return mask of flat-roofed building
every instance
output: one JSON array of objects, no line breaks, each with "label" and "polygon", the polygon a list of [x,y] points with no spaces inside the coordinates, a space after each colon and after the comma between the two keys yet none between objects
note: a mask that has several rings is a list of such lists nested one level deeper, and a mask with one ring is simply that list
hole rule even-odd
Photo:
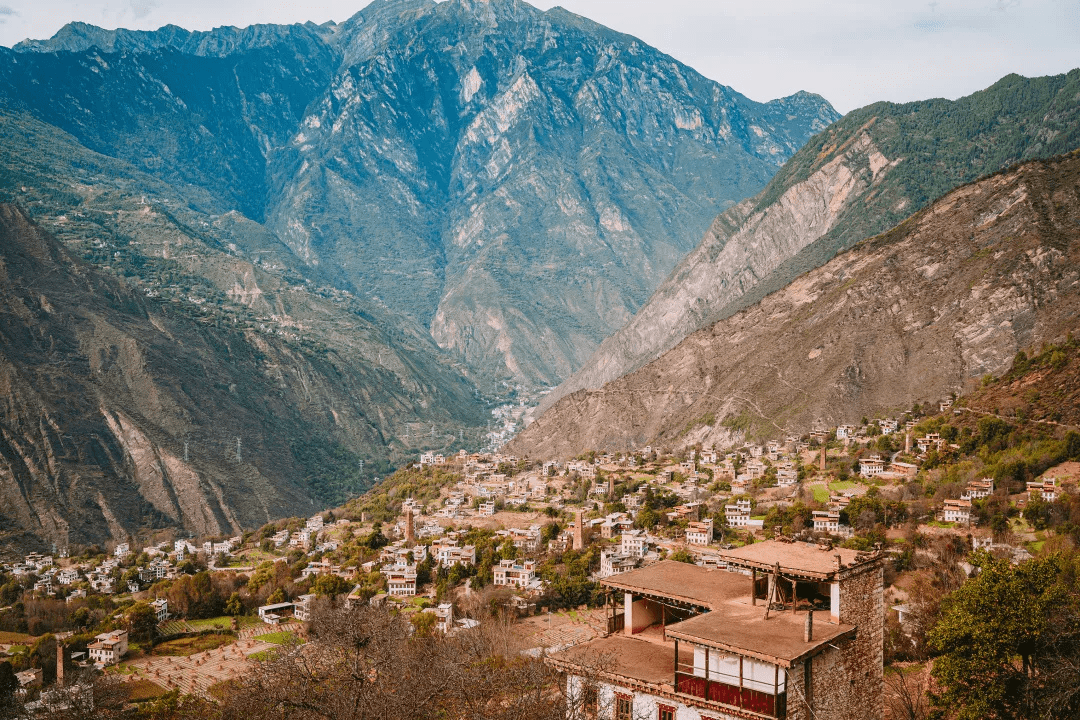
[{"label": "flat-roofed building", "polygon": [[954,522],[962,524],[969,524],[972,505],[970,500],[956,499],[958,500],[944,500],[943,519],[946,522]]},{"label": "flat-roofed building", "polygon": [[[768,541],[719,553],[728,570],[712,569],[678,562],[666,561],[601,580],[607,592],[622,600],[621,614],[615,603],[608,627],[619,632],[551,654],[548,661],[567,674],[567,696],[594,706],[599,717],[681,720],[781,718],[788,720],[880,720],[883,716],[883,555],[811,544]],[[601,657],[607,661],[598,676],[592,672]]]},{"label": "flat-roofed building", "polygon": [[110,632],[97,635],[94,641],[87,646],[89,652],[90,660],[96,664],[104,666],[113,665],[119,662],[128,649],[128,634],[126,630],[115,630]]}]

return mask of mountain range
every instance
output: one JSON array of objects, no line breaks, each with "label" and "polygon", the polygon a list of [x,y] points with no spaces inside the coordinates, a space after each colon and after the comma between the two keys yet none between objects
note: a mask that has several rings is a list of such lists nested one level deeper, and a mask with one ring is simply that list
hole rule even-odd
[{"label": "mountain range", "polygon": [[[250,255],[265,248],[247,246],[249,233],[277,244],[275,262],[393,313],[398,323],[424,333],[494,389],[505,383],[531,389],[556,384],[577,370],[604,338],[624,324],[704,233],[716,213],[759,191],[806,139],[840,117],[824,99],[804,92],[768,103],[756,103],[638,41],[557,8],[544,13],[518,0],[378,0],[342,24],[222,28],[198,34],[170,26],[154,32],[108,31],[86,25],[70,24],[50,40],[25,42],[0,54],[0,106],[62,130],[87,149],[118,160],[165,183],[210,226],[224,216],[242,217],[243,233],[221,228],[221,240]],[[69,215],[66,207],[37,208],[27,192],[10,196],[52,230],[49,214]],[[155,203],[148,187],[132,181],[124,190]]]},{"label": "mountain range", "polygon": [[0,51],[0,300],[4,397],[0,420],[0,544],[44,547],[117,541],[160,529],[219,535],[342,502],[421,450],[481,446],[492,409],[565,379],[643,303],[721,211],[760,190],[806,140],[840,117],[824,99],[806,92],[767,103],[756,103],[636,40],[559,9],[543,12],[515,0],[377,0],[346,22],[191,32],[174,26],[147,33],[71,23],[49,40],[30,40]]},{"label": "mountain range", "polygon": [[687,255],[625,327],[607,338],[581,370],[546,397],[540,407],[545,410],[562,397],[579,389],[595,389],[656,359],[693,332],[704,329],[784,287],[801,274],[823,264],[861,240],[882,233],[957,186],[1027,159],[1048,157],[1080,148],[1080,69],[1067,74],[1030,79],[1012,75],[986,89],[955,101],[939,99],[904,104],[877,103],[854,111],[810,140],[778,173],[763,192],[719,214],[697,248]]},{"label": "mountain range", "polygon": [[1080,151],[1046,160],[1029,162],[957,188],[889,231],[863,241],[758,302],[690,335],[656,360],[594,391],[580,390],[565,396],[510,443],[508,451],[546,458],[574,456],[588,449],[628,449],[649,443],[676,446],[724,444],[735,439],[781,437],[912,407],[912,402],[937,402],[1008,370],[1019,351],[1066,339],[1080,319]]}]

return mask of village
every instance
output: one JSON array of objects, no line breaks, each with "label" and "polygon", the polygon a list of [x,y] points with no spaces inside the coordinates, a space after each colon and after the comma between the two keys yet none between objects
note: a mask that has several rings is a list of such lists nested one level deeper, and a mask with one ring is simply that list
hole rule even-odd
[{"label": "village", "polygon": [[31,554],[1,567],[0,658],[12,661],[28,709],[66,702],[78,686],[63,679],[93,669],[118,675],[129,685],[131,702],[147,701],[171,691],[212,699],[283,648],[305,643],[310,617],[326,604],[379,605],[407,616],[416,632],[450,634],[468,631],[494,612],[511,618],[526,652],[543,653],[572,679],[584,673],[586,651],[626,658],[590,703],[607,702],[620,720],[643,707],[659,718],[722,717],[734,709],[763,717],[806,717],[838,700],[815,688],[835,672],[868,678],[843,704],[863,709],[829,717],[881,717],[882,662],[917,656],[917,616],[928,573],[975,573],[968,554],[983,550],[1018,564],[1058,541],[1035,516],[1075,496],[1080,463],[1062,462],[1022,485],[956,473],[962,443],[993,425],[945,401],[922,413],[816,430],[801,438],[677,452],[650,445],[634,452],[589,454],[567,462],[532,460],[494,453],[424,454],[370,493],[336,510],[272,523],[238,537],[115,543],[113,547]]}]

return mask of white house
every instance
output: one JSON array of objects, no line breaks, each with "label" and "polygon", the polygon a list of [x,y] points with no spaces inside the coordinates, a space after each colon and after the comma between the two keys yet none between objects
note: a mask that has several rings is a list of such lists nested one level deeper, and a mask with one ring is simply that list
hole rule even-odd
[{"label": "white house", "polygon": [[838,534],[840,530],[840,514],[838,510],[817,510],[812,513],[815,532],[823,532],[831,534]]},{"label": "white house", "polygon": [[863,458],[859,460],[860,470],[860,474],[864,477],[871,478],[882,474],[885,470],[885,462],[880,455],[873,455],[867,458]]},{"label": "white house", "polygon": [[623,532],[621,536],[620,553],[627,556],[641,558],[646,554],[648,547],[648,543],[646,533],[642,530],[629,530]]},{"label": "white house", "polygon": [[686,542],[690,545],[697,545],[702,546],[707,545],[712,541],[713,531],[713,522],[711,517],[703,521],[693,522],[689,522],[686,532]]},{"label": "white house", "polygon": [[154,608],[157,618],[158,623],[164,622],[168,616],[168,602],[166,598],[159,598],[150,603],[151,607]]},{"label": "white house", "polygon": [[969,481],[966,488],[961,495],[961,499],[970,500],[980,499],[990,496],[994,491],[994,479],[989,477],[978,480]]},{"label": "white house", "polygon": [[946,522],[954,522],[962,524],[970,524],[971,500],[944,500],[943,520]]},{"label": "white house", "polygon": [[396,565],[382,570],[387,582],[388,594],[392,596],[403,597],[415,596],[417,591],[417,574],[415,565]]},{"label": "white house", "polygon": [[750,500],[746,499],[740,499],[733,505],[725,505],[725,515],[726,521],[729,527],[745,527],[749,525],[751,506]]},{"label": "white house", "polygon": [[89,656],[92,662],[101,666],[115,665],[127,653],[128,645],[128,634],[126,630],[114,630],[114,631],[97,635],[94,642],[88,645]]},{"label": "white house", "polygon": [[606,578],[633,570],[638,565],[638,558],[613,552],[602,551],[599,577]]},{"label": "white house", "polygon": [[501,560],[498,566],[493,566],[493,585],[506,585],[521,588],[527,588],[535,582],[535,561],[526,560],[519,564],[512,560]]}]

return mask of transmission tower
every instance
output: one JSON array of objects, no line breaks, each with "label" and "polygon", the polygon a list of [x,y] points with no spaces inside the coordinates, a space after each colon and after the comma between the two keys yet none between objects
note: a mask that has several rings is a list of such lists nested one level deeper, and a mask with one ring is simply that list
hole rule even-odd
[{"label": "transmission tower", "polygon": [[236,460],[238,463],[242,462],[241,455],[241,438],[237,436],[236,441]]}]

